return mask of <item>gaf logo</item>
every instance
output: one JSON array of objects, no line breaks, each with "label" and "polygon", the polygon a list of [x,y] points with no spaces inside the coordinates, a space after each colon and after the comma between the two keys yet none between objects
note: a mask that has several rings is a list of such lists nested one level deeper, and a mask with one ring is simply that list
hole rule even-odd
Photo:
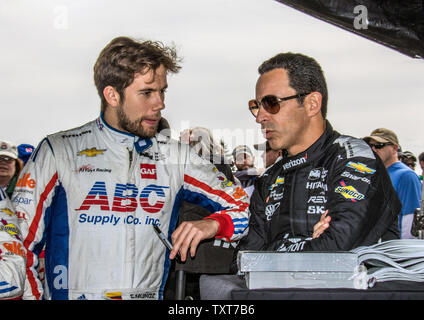
[{"label": "gaf logo", "polygon": [[154,164],[140,164],[141,174],[141,178],[144,179],[157,179],[156,170],[156,165]]}]

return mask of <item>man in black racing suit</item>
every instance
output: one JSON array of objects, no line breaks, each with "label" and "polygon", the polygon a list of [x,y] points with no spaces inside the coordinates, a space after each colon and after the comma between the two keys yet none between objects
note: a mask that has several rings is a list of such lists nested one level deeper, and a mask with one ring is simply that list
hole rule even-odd
[{"label": "man in black racing suit", "polygon": [[[249,101],[249,108],[261,127],[272,149],[284,149],[286,153],[255,182],[255,190],[251,198],[248,234],[239,243],[238,250],[264,250],[289,252],[308,251],[341,251],[350,250],[359,246],[375,244],[379,239],[385,240],[399,238],[396,222],[401,205],[383,163],[363,140],[341,135],[334,130],[326,118],[327,90],[325,80],[321,68],[315,60],[300,54],[284,53],[265,61],[259,69],[260,76],[256,86],[256,99]],[[318,237],[313,237],[314,228],[327,211],[332,225]]]}]

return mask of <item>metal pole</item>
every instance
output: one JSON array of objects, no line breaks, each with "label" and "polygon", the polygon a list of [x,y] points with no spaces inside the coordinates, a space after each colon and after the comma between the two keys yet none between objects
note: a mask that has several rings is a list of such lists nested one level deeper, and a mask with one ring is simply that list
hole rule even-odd
[{"label": "metal pole", "polygon": [[185,296],[185,288],[186,276],[184,271],[182,270],[177,270],[176,273],[176,292],[175,299],[178,300],[184,300]]}]

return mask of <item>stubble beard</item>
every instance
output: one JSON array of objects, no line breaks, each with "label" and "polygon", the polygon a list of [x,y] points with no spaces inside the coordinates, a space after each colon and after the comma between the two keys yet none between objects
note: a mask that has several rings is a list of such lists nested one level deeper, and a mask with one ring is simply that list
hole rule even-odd
[{"label": "stubble beard", "polygon": [[134,135],[144,139],[149,138],[151,138],[156,134],[158,127],[150,127],[147,131],[144,127],[143,129],[142,121],[146,118],[142,117],[141,117],[135,120],[136,121],[131,121],[127,116],[123,108],[123,107],[122,103],[117,110],[118,121],[118,125],[124,130]]}]

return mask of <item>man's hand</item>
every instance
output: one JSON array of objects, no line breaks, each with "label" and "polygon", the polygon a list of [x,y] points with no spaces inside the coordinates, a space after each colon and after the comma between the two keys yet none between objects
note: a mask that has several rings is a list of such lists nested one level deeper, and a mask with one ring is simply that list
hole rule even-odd
[{"label": "man's hand", "polygon": [[321,215],[320,221],[316,224],[314,225],[313,238],[318,238],[329,226],[330,220],[331,222],[331,217],[329,216],[327,217],[326,215],[328,214],[328,210],[326,210],[324,214]]},{"label": "man's hand", "polygon": [[181,261],[185,261],[187,256],[188,249],[190,248],[190,253],[191,257],[194,257],[197,247],[201,241],[206,239],[213,238],[219,229],[219,225],[218,221],[211,219],[204,219],[206,220],[192,221],[188,221],[181,223],[178,227],[173,233],[171,237],[173,246],[173,249],[170,253],[170,259],[174,259],[179,251],[181,260]]}]

